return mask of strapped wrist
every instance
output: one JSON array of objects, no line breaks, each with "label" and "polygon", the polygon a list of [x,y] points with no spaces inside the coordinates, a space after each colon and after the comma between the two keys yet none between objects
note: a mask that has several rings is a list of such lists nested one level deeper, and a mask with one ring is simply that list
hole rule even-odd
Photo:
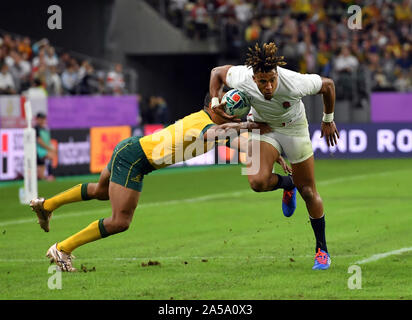
[{"label": "strapped wrist", "polygon": [[216,106],[220,104],[219,98],[217,97],[213,97],[211,100],[211,108],[215,108]]},{"label": "strapped wrist", "polygon": [[334,119],[334,114],[333,112],[331,113],[327,113],[329,114],[323,113],[322,123],[323,122],[329,123],[332,122]]}]

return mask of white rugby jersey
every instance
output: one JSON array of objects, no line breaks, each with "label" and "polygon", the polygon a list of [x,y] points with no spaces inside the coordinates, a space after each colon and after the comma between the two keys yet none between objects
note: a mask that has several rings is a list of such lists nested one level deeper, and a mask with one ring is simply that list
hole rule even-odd
[{"label": "white rugby jersey", "polygon": [[266,100],[258,88],[252,77],[253,75],[253,69],[249,67],[241,65],[242,66],[232,66],[227,72],[226,82],[229,87],[238,89],[246,93],[251,100],[252,107],[251,112],[255,121],[264,122],[276,127],[283,126],[294,123],[296,121],[306,117],[304,105],[301,99],[305,96],[317,94],[320,90],[322,86],[322,81],[320,76],[316,74],[303,74],[286,69],[281,67],[277,67],[278,77],[278,84],[271,100]]}]

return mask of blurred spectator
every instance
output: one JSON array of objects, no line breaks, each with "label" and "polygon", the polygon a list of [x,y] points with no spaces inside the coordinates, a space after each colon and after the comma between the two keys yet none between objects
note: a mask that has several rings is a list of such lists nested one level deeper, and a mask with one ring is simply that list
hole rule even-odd
[{"label": "blurred spectator", "polygon": [[191,11],[191,17],[194,28],[194,36],[199,39],[204,39],[207,37],[209,26],[208,28],[209,19],[209,15],[207,10],[206,5],[204,0],[197,0],[196,4],[193,7]]},{"label": "blurred spectator", "polygon": [[304,37],[301,42],[300,41],[297,47],[298,53],[298,54],[303,57],[306,52],[311,52],[312,54],[316,54],[316,48],[312,41],[311,37],[309,33],[307,33]]},{"label": "blurred spectator", "polygon": [[351,100],[353,96],[353,91],[355,87],[354,80],[356,76],[355,71],[357,70],[359,63],[357,58],[353,55],[351,53],[348,47],[344,46],[341,50],[340,55],[335,59],[334,68],[337,73],[336,90],[336,95],[337,99],[347,99]]},{"label": "blurred spectator", "polygon": [[159,96],[158,98],[157,96],[157,105],[155,115],[155,121],[156,123],[160,123],[166,125],[167,125],[170,123],[170,119],[169,110],[168,106],[164,98]]},{"label": "blurred spectator", "polygon": [[32,45],[32,50],[34,55],[38,55],[40,52],[40,50],[45,48],[49,43],[48,39],[44,38],[36,42]]},{"label": "blurred spectator", "polygon": [[398,22],[404,22],[402,21],[411,22],[412,20],[412,4],[411,0],[404,0],[395,4],[395,17]]},{"label": "blurred spectator", "polygon": [[68,66],[69,66],[71,62],[71,58],[69,54],[66,52],[60,56],[59,61],[57,66],[57,70],[60,75]]},{"label": "blurred spectator", "polygon": [[229,16],[224,27],[225,31],[224,33],[225,37],[224,45],[225,47],[223,48],[228,59],[239,59],[239,51],[242,45],[241,32],[240,28],[235,18],[231,16]]},{"label": "blurred spectator", "polygon": [[46,55],[46,51],[45,48],[41,48],[38,53],[38,55],[33,58],[32,63],[32,68],[34,69],[38,68],[40,64],[46,64],[46,58],[45,60]]},{"label": "blurred spectator", "polygon": [[393,85],[389,82],[385,74],[381,68],[377,68],[379,69],[375,71],[372,76],[372,89],[375,91],[390,91],[394,90],[394,89]]},{"label": "blurred spectator", "polygon": [[284,37],[288,37],[299,34],[298,33],[298,25],[296,20],[291,18],[290,15],[285,15],[283,19],[283,20],[282,24],[280,28],[282,30],[282,34]]},{"label": "blurred spectator", "polygon": [[13,64],[10,68],[10,73],[12,74],[16,89],[17,93],[23,91],[27,89],[30,83],[31,69],[30,63],[27,61],[22,59],[22,58],[20,54],[16,52],[14,56],[14,59]]},{"label": "blurred spectator", "polygon": [[3,37],[3,41],[2,45],[4,48],[5,52],[5,56],[9,55],[10,51],[15,47],[14,42],[11,36],[12,35],[6,34]]},{"label": "blurred spectator", "polygon": [[309,0],[292,0],[292,14],[296,17],[298,21],[300,20],[304,20],[307,18],[311,11],[311,5]]},{"label": "blurred spectator", "polygon": [[2,38],[0,38],[0,63],[4,62],[4,58],[6,57],[4,45],[3,47],[2,42]]},{"label": "blurred spectator", "polygon": [[123,73],[123,68],[122,66],[119,62],[117,65],[116,63],[114,70],[110,71],[107,75],[107,86],[109,90],[110,93],[117,94],[122,94],[124,93],[125,85]]},{"label": "blurred spectator", "polygon": [[247,45],[251,45],[255,43],[255,42],[259,40],[261,31],[261,27],[259,23],[259,20],[256,19],[252,19],[252,21],[250,25],[246,28],[245,33],[245,40],[247,43]]},{"label": "blurred spectator", "polygon": [[412,72],[410,71],[408,72],[404,70],[404,71],[401,72],[399,76],[396,80],[394,84],[395,87],[397,91],[404,92],[411,92],[412,90]]},{"label": "blurred spectator", "polygon": [[316,51],[311,49],[308,45],[304,53],[301,65],[301,73],[316,73],[317,71],[317,62]]},{"label": "blurred spectator", "polygon": [[31,59],[32,55],[31,41],[29,37],[24,37],[22,41],[19,43],[18,48],[17,47],[19,53],[20,53],[24,56],[26,56],[25,60],[30,59]]},{"label": "blurred spectator", "polygon": [[319,49],[317,53],[317,63],[319,68],[319,72],[322,76],[329,77],[330,77],[331,67],[331,62],[332,54],[328,46],[325,42],[321,42],[319,45]]},{"label": "blurred spectator", "polygon": [[99,71],[96,73],[97,79],[97,94],[105,94],[106,92],[106,82],[105,84],[106,77],[105,73],[103,71]]},{"label": "blurred spectator", "polygon": [[170,118],[169,109],[167,104],[164,98],[160,96],[151,96],[149,100],[149,106],[148,110],[147,110],[144,118],[147,122],[148,123],[152,123],[168,125],[170,122]]},{"label": "blurred spectator", "polygon": [[14,59],[16,55],[16,51],[12,50],[11,50],[7,56],[5,57],[4,62],[8,65],[9,69],[13,64],[14,66]]},{"label": "blurred spectator", "polygon": [[359,64],[359,62],[357,58],[353,55],[351,53],[348,47],[344,46],[341,50],[341,54],[336,58],[335,63],[335,70],[339,73],[350,73],[356,70]]},{"label": "blurred spectator", "polygon": [[403,71],[407,71],[411,68],[412,64],[412,56],[409,51],[407,46],[403,51],[402,49],[401,55],[396,61],[396,66],[399,67]]},{"label": "blurred spectator", "polygon": [[298,37],[295,33],[290,40],[290,41],[286,42],[284,46],[283,47],[283,53],[287,59],[287,68],[288,68],[295,71],[299,71],[299,64],[300,56],[298,50]]},{"label": "blurred spectator", "polygon": [[184,18],[183,14],[186,3],[187,5],[188,0],[171,0],[168,12],[171,19],[174,25],[179,28],[183,27]]},{"label": "blurred spectator", "polygon": [[62,86],[64,90],[64,93],[72,94],[76,94],[77,92],[77,86],[79,79],[78,74],[76,71],[76,64],[72,62],[62,74]]},{"label": "blurred spectator", "polygon": [[252,6],[244,0],[238,0],[235,5],[234,10],[237,21],[239,22],[242,27],[246,25],[245,24],[249,22],[249,21],[252,17]]},{"label": "blurred spectator", "polygon": [[51,181],[55,180],[54,176],[51,173],[51,160],[57,155],[56,151],[51,142],[51,137],[50,132],[47,126],[47,116],[43,113],[38,113],[35,119],[36,123],[35,128],[36,133],[37,149],[37,162],[38,178],[41,180],[45,180]]},{"label": "blurred spectator", "polygon": [[218,0],[215,2],[216,6],[216,11],[217,15],[223,18],[223,22],[225,18],[232,18],[234,19],[232,20],[237,22],[237,20],[235,16],[234,5],[233,1],[229,0]]},{"label": "blurred spectator", "polygon": [[391,53],[387,51],[384,54],[380,63],[382,66],[382,70],[389,82],[394,82],[396,77],[394,73],[395,67],[395,61]]},{"label": "blurred spectator", "polygon": [[16,93],[15,86],[12,75],[9,71],[8,65],[4,62],[0,70],[0,94],[14,94]]},{"label": "blurred spectator", "polygon": [[281,34],[279,30],[279,25],[278,21],[280,20],[275,20],[277,21],[272,21],[268,28],[263,31],[261,35],[261,40],[263,43],[267,43],[273,41],[275,41],[281,37]]},{"label": "blurred spectator", "polygon": [[98,92],[98,81],[95,75],[93,66],[86,60],[84,61],[83,61],[82,65],[79,70],[79,94],[94,94]]},{"label": "blurred spectator", "polygon": [[61,78],[57,72],[57,67],[55,66],[50,66],[47,73],[46,80],[47,91],[49,95],[55,96],[58,95],[62,95],[63,93]]},{"label": "blurred spectator", "polygon": [[55,66],[57,66],[59,62],[57,56],[56,56],[54,47],[50,46],[47,46],[45,50],[45,62],[48,67]]},{"label": "blurred spectator", "polygon": [[391,32],[390,34],[389,41],[388,46],[387,44],[386,50],[390,52],[397,58],[399,58],[400,57],[402,52],[402,48],[398,38],[395,32]]},{"label": "blurred spectator", "polygon": [[310,21],[316,23],[324,22],[326,19],[326,13],[324,8],[322,5],[322,1],[318,0],[314,0],[316,1],[311,1],[312,3],[312,8],[309,13]]}]

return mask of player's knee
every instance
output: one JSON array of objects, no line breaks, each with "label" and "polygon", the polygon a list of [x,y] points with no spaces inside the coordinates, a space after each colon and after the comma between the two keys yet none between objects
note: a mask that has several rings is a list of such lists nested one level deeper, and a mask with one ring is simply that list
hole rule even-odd
[{"label": "player's knee", "polygon": [[305,186],[298,188],[300,194],[305,202],[310,202],[314,200],[316,196],[316,193],[314,189],[310,186]]},{"label": "player's knee", "polygon": [[267,181],[266,181],[260,177],[249,178],[249,183],[252,190],[256,192],[261,192],[266,191],[267,187]]}]

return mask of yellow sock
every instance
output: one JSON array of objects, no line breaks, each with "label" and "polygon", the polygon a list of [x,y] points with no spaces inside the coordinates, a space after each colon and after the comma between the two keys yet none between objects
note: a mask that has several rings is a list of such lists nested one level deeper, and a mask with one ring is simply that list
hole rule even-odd
[{"label": "yellow sock", "polygon": [[60,207],[61,205],[69,203],[76,202],[84,200],[88,200],[90,199],[87,195],[87,183],[85,184],[79,184],[71,188],[56,195],[49,199],[45,200],[44,205],[44,209],[48,211],[53,211]]},{"label": "yellow sock", "polygon": [[88,226],[84,229],[61,242],[57,243],[57,249],[65,252],[70,253],[78,247],[85,244],[102,238],[108,236],[108,235],[104,228],[103,223],[103,219],[99,220],[93,222]]}]

